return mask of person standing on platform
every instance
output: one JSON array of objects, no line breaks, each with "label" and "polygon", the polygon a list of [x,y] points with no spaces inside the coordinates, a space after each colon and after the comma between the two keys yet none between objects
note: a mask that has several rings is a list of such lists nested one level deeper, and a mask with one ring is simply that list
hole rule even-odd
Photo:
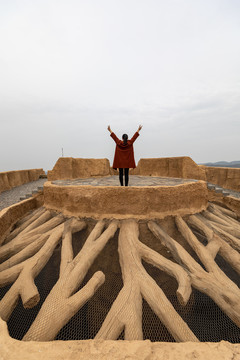
[{"label": "person standing on platform", "polygon": [[109,125],[107,129],[110,133],[110,135],[116,143],[116,147],[115,152],[113,164],[113,169],[119,169],[119,178],[121,186],[123,186],[123,174],[124,172],[125,180],[125,186],[128,186],[129,178],[129,168],[136,168],[136,166],[134,158],[134,153],[133,144],[139,135],[140,130],[142,129],[142,125],[139,125],[139,127],[137,131],[129,141],[127,133],[122,135],[122,140],[119,139],[111,129]]}]

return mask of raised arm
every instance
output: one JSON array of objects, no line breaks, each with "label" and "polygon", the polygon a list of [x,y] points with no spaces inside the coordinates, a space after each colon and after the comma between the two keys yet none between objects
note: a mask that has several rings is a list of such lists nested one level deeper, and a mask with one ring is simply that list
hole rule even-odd
[{"label": "raised arm", "polygon": [[120,144],[121,143],[121,139],[120,141],[112,130],[111,129],[109,124],[108,128],[107,128],[110,133],[111,138],[112,137],[116,144]]},{"label": "raised arm", "polygon": [[142,129],[142,125],[139,125],[139,127],[135,134],[133,136],[129,141],[132,145],[133,144],[135,140],[136,140],[139,135],[140,130]]},{"label": "raised arm", "polygon": [[139,127],[137,131],[139,134],[139,132],[142,128],[144,126],[140,125],[139,126]]}]

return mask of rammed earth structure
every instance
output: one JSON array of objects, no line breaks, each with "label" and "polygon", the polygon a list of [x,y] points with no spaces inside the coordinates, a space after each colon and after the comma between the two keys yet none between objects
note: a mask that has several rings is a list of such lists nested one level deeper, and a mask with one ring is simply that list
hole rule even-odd
[{"label": "rammed earth structure", "polygon": [[[189,301],[193,302],[195,291],[199,291],[214,301],[236,329],[240,326],[239,288],[235,280],[222,270],[214,259],[220,254],[239,277],[240,271],[240,201],[237,196],[225,195],[208,186],[208,182],[239,192],[240,178],[239,169],[208,168],[196,165],[188,156],[179,158],[141,159],[132,174],[132,185],[128,189],[112,185],[102,186],[76,184],[75,179],[96,178],[96,185],[100,178],[107,179],[115,175],[107,159],[84,159],[60,158],[49,175],[43,191],[0,212],[0,287],[11,285],[0,301],[0,356],[4,359],[56,359],[62,356],[66,359],[122,359],[127,357],[137,359],[177,359],[240,358],[240,345],[225,341],[215,342],[201,342],[187,320],[193,308],[186,307]],[[96,302],[97,294],[108,280],[109,273],[102,271],[101,260],[108,245],[114,260],[118,263],[123,284],[94,335],[95,339],[68,341],[54,341],[59,332],[82,307],[92,299]],[[59,253],[58,278],[42,305],[40,310],[21,341],[11,338],[8,333],[7,323],[20,300],[26,309],[33,308],[41,301],[41,295],[35,281],[55,252]],[[143,316],[143,300],[147,303],[174,339],[168,343],[143,340],[146,332]],[[181,309],[181,316],[166,296],[162,288],[170,277],[176,282],[176,298]],[[151,184],[153,177],[168,177],[186,180],[171,186]],[[143,261],[160,270],[165,281],[159,280],[146,271]],[[134,186],[134,177],[149,177],[151,185]],[[75,232],[85,239],[81,248],[74,250]],[[90,278],[83,287],[79,287],[89,272]],[[116,341],[122,335],[126,341]],[[11,180],[13,185],[20,182]],[[98,320],[91,318],[90,323]],[[99,316],[103,314],[99,307]]]}]

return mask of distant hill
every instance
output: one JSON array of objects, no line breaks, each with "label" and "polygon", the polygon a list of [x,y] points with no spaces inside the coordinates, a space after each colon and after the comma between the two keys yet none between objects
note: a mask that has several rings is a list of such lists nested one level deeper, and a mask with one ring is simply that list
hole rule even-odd
[{"label": "distant hill", "polygon": [[223,167],[236,168],[240,168],[240,161],[233,161],[229,162],[225,161],[218,161],[220,162],[210,163],[211,162],[202,164],[201,165],[216,167]]}]

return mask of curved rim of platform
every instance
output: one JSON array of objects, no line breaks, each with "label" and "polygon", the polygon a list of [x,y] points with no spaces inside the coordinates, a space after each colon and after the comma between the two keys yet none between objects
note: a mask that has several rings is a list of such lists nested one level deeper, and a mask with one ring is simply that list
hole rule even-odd
[{"label": "curved rim of platform", "polygon": [[[165,187],[172,186],[176,186],[200,181],[200,180],[193,179],[175,178],[169,177],[151,176],[129,175],[129,187],[151,187],[162,186],[160,187],[167,186]],[[105,186],[109,187],[111,186],[116,187],[120,187],[119,179],[118,175],[111,175],[113,176],[95,177],[84,178],[66,179],[62,179],[49,181],[54,185],[61,186],[95,186],[99,187],[99,186],[103,187]]]},{"label": "curved rim of platform", "polygon": [[114,218],[122,219],[131,217],[140,219],[159,218],[163,218],[167,216],[171,216],[192,214],[206,209],[208,201],[208,193],[206,181],[199,181],[191,182],[173,186],[136,186],[132,187],[100,186],[83,185],[77,186],[63,186],[57,185],[47,182],[44,185],[44,206],[48,208],[70,216],[100,218]]}]

